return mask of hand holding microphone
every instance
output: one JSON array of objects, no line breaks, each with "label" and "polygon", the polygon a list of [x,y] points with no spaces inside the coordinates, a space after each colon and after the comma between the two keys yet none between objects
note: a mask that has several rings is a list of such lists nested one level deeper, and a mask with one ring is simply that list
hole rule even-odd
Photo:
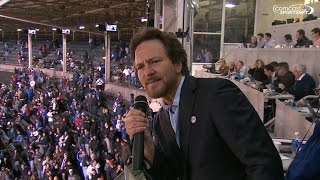
[{"label": "hand holding microphone", "polygon": [[154,147],[152,137],[149,128],[149,121],[146,117],[146,114],[148,107],[147,99],[143,96],[138,96],[135,98],[134,109],[130,110],[126,116],[126,124],[125,122],[127,134],[131,137],[133,137],[133,153],[132,151],[133,159],[133,163],[132,163],[134,172],[135,171],[141,171],[144,158],[152,165],[154,152]]}]

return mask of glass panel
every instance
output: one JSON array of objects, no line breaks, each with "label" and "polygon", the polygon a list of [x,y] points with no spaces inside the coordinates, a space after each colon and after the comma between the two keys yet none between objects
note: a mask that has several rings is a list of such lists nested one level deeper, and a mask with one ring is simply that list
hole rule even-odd
[{"label": "glass panel", "polygon": [[255,0],[250,0],[246,2],[243,2],[245,1],[239,3],[239,4],[232,8],[226,8],[226,12],[225,31],[225,43],[240,43],[244,41],[245,40],[250,42],[250,39],[249,39],[254,32],[255,10]]},{"label": "glass panel", "polygon": [[193,61],[195,63],[206,63],[204,62],[210,63],[215,62],[219,59],[220,53],[220,39],[221,39],[220,35],[199,35],[195,34],[194,36]]},{"label": "glass panel", "polygon": [[222,0],[199,0],[198,3],[198,7],[200,7],[195,10],[194,25],[194,31],[197,32],[213,32],[218,33],[216,32],[221,32],[221,28],[222,10]]}]

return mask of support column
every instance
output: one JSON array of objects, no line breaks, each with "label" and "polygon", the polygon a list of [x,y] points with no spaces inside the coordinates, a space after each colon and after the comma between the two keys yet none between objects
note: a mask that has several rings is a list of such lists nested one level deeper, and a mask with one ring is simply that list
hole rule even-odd
[{"label": "support column", "polygon": [[225,26],[225,18],[226,14],[225,9],[226,0],[223,0],[222,9],[222,13],[221,28],[221,33],[220,48],[220,58],[224,57],[224,42]]},{"label": "support column", "polygon": [[62,51],[63,55],[62,53],[63,59],[63,74],[66,73],[67,68],[66,63],[67,48],[66,41],[66,34],[62,34],[63,40],[63,45],[62,43],[63,49],[63,53]]},{"label": "support column", "polygon": [[32,68],[32,62],[33,58],[32,51],[32,34],[28,34],[28,58],[29,62],[28,67],[31,68]]},{"label": "support column", "polygon": [[[175,0],[167,1],[169,0],[164,0],[163,3],[163,27],[163,31],[170,32],[176,32],[178,27],[182,28],[180,24],[179,26],[177,23],[177,2],[182,0]],[[180,11],[183,11],[183,9],[180,9]]]},{"label": "support column", "polygon": [[104,34],[105,40],[105,83],[110,82],[111,68],[110,51],[110,36],[109,36],[107,31],[104,32],[105,36]]},{"label": "support column", "polygon": [[117,33],[118,31],[118,41],[120,41],[121,37],[121,33],[119,29],[118,29]]},{"label": "support column", "polygon": [[161,24],[160,18],[161,16],[161,9],[162,3],[161,5],[161,0],[155,0],[155,6],[154,10],[155,8],[154,21],[154,27],[158,29],[162,29]]}]

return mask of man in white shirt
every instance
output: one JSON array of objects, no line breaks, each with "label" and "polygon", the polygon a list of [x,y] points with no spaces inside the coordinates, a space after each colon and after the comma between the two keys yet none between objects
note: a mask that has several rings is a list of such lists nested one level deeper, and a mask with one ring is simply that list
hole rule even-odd
[{"label": "man in white shirt", "polygon": [[273,39],[271,39],[271,34],[269,33],[265,33],[266,44],[265,44],[264,48],[274,48],[276,45],[276,41]]},{"label": "man in white shirt", "polygon": [[261,33],[260,32],[257,36],[257,39],[258,43],[256,47],[257,48],[264,48],[264,47],[266,43],[265,38],[264,40],[264,35]]},{"label": "man in white shirt", "polygon": [[130,76],[130,69],[127,67],[125,67],[124,71],[123,69],[123,74],[124,74],[126,78],[125,81],[128,81]]}]

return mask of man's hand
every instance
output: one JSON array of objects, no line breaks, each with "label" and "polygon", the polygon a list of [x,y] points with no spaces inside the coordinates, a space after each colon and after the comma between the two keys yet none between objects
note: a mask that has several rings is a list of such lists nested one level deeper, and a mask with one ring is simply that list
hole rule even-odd
[{"label": "man's hand", "polygon": [[279,88],[283,90],[285,89],[285,85],[281,83],[279,83],[278,85],[278,89]]},{"label": "man's hand", "polygon": [[154,156],[154,145],[153,141],[149,128],[149,120],[146,118],[144,113],[140,111],[135,109],[131,109],[126,116],[125,121],[126,131],[128,135],[132,138],[134,134],[141,132],[144,132],[144,154],[145,158],[150,162],[147,163],[152,163],[149,165],[152,165]]}]

